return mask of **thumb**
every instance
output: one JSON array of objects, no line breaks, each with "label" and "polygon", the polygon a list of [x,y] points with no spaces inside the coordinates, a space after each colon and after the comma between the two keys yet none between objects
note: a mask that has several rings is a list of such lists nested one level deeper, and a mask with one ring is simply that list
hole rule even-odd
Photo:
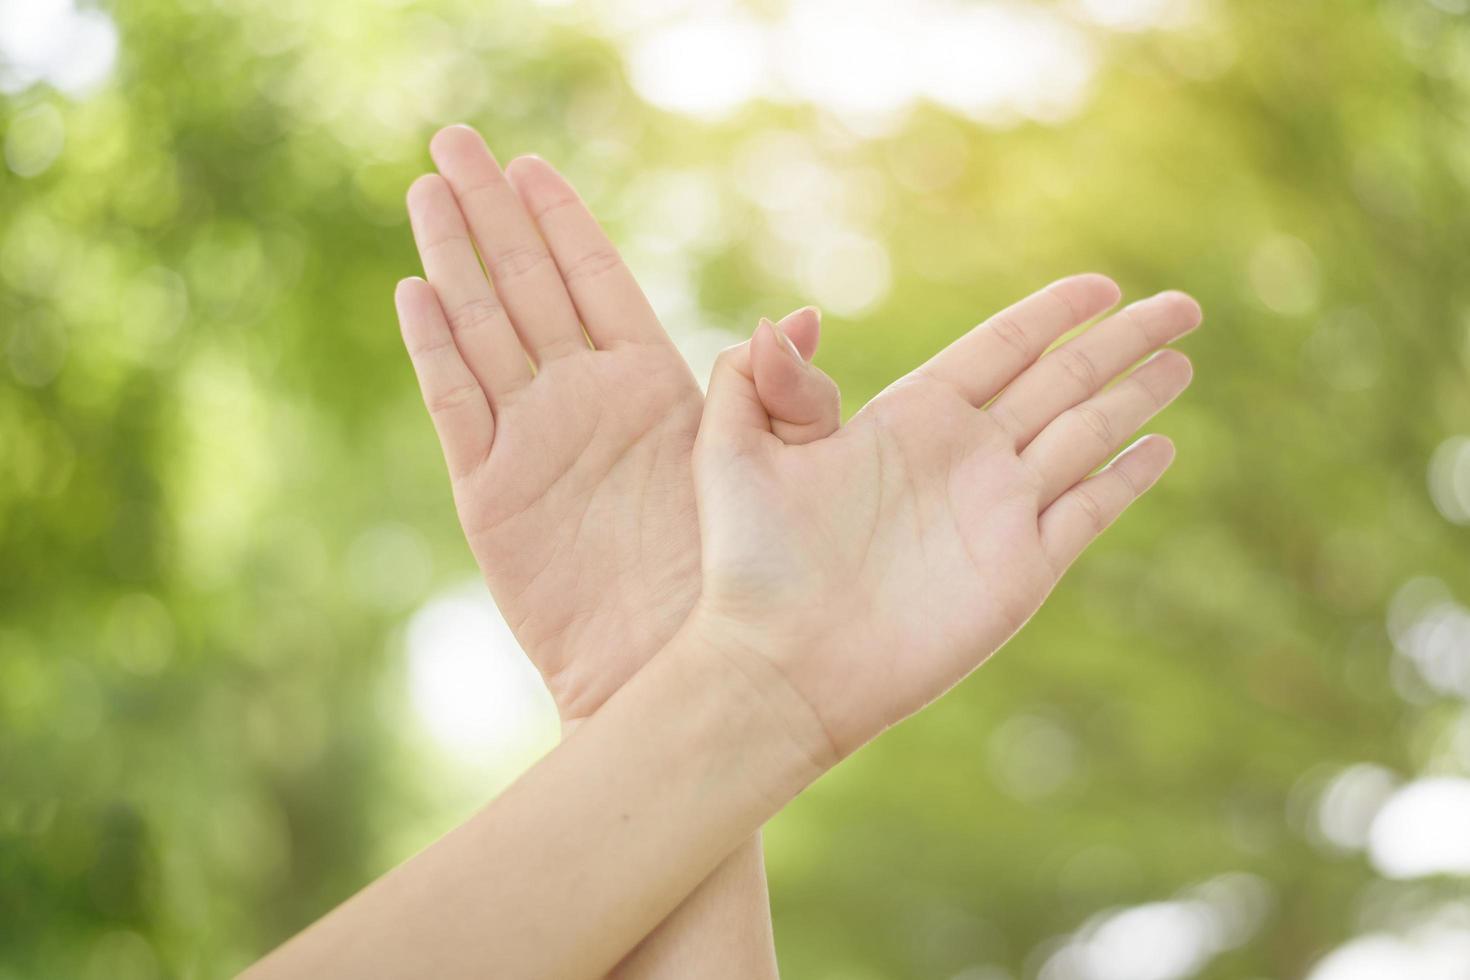
[{"label": "thumb", "polygon": [[716,359],[710,375],[699,430],[698,443],[722,443],[736,447],[751,447],[771,432],[769,417],[757,394],[750,356],[751,345],[748,341],[723,350]]},{"label": "thumb", "polygon": [[788,315],[777,325],[763,318],[749,344],[749,360],[756,394],[769,419],[770,431],[787,444],[805,444],[831,435],[840,426],[840,392],[832,379],[807,361],[815,352],[818,339],[820,318],[816,308],[807,307]]}]

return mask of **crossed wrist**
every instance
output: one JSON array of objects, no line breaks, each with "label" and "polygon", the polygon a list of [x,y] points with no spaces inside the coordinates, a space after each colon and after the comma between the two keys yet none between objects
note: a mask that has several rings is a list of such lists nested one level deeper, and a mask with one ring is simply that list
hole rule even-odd
[{"label": "crossed wrist", "polygon": [[764,634],[758,634],[698,604],[666,653],[680,657],[706,681],[724,693],[731,714],[761,733],[761,739],[789,756],[792,771],[800,777],[802,789],[839,762],[843,755],[813,704],[793,683],[779,664],[786,660],[790,641]]}]

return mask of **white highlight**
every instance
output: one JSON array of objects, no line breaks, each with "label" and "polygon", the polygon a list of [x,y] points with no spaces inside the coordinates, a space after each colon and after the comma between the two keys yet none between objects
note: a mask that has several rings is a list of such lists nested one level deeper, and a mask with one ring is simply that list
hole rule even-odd
[{"label": "white highlight", "polygon": [[1458,525],[1470,525],[1470,438],[1457,436],[1446,440],[1438,447],[1432,457],[1429,470],[1429,486],[1431,497],[1437,509],[1449,521]]},{"label": "white highlight", "polygon": [[1353,939],[1328,955],[1313,968],[1306,980],[1387,980],[1391,978],[1411,978],[1415,980],[1466,980],[1470,973],[1470,917],[1464,908],[1451,908],[1402,936],[1383,932],[1372,933]]},{"label": "white highlight", "polygon": [[1387,877],[1401,879],[1443,874],[1470,876],[1470,779],[1455,777],[1431,777],[1410,782],[1390,797],[1373,820],[1368,837],[1369,855],[1374,866]]},{"label": "white highlight", "polygon": [[1349,767],[1337,775],[1327,786],[1319,799],[1317,809],[1317,826],[1323,838],[1332,845],[1343,850],[1357,850],[1366,846],[1373,820],[1385,801],[1399,784],[1395,774],[1380,766],[1365,763]]},{"label": "white highlight", "polygon": [[1436,692],[1470,700],[1470,610],[1455,600],[1442,582],[1429,578],[1417,578],[1402,586],[1391,601],[1388,613],[1388,630],[1398,654],[1411,662],[1424,681]]},{"label": "white highlight", "polygon": [[489,759],[526,751],[544,742],[548,727],[554,730],[556,713],[548,692],[480,582],[435,597],[412,616],[407,631],[410,700],[425,730],[443,748],[464,759]]},{"label": "white highlight", "polygon": [[16,93],[38,82],[45,82],[68,94],[82,94],[100,84],[110,73],[117,56],[118,34],[113,21],[103,12],[91,8],[79,9],[74,0],[0,0],[0,92]]},{"label": "white highlight", "polygon": [[1066,940],[1046,962],[1039,973],[1039,980],[1182,980],[1198,972],[1220,953],[1244,944],[1258,931],[1272,902],[1268,887],[1260,878],[1242,873],[1231,873],[1214,878],[1170,901],[1155,902],[1100,914]]},{"label": "white highlight", "polygon": [[668,109],[698,115],[724,115],[750,99],[762,84],[765,39],[761,30],[748,19],[723,16],[688,20],[654,32],[633,46],[628,56],[632,84],[647,100]]},{"label": "white highlight", "polygon": [[862,128],[883,127],[920,102],[930,100],[983,122],[1006,123],[1024,119],[1059,120],[1078,108],[1096,69],[1094,54],[1086,35],[1068,18],[1048,8],[1001,0],[962,4],[956,0],[911,0],[901,5],[878,0],[793,0],[780,19],[760,20],[724,11],[721,5],[688,4],[659,18],[622,18],[615,5],[608,24],[623,34],[633,85],[647,101],[670,110],[719,118],[760,97],[813,103],[829,109]]},{"label": "white highlight", "polygon": [[1151,28],[1182,23],[1192,12],[1192,4],[1184,0],[1080,0],[1079,5],[1082,13],[1099,24],[1116,30],[1139,31]]}]

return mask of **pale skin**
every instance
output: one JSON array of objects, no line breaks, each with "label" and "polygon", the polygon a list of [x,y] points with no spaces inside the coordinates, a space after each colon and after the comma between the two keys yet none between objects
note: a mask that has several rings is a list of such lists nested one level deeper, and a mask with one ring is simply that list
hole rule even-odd
[{"label": "pale skin", "polygon": [[[974,650],[994,651],[1028,620],[1084,546],[1160,476],[1173,458],[1173,446],[1160,436],[1143,438],[1096,475],[1088,475],[1122,447],[1121,441],[1181,393],[1192,378],[1190,362],[1176,350],[1159,351],[1112,388],[1102,386],[1200,322],[1199,306],[1182,293],[1166,293],[1130,306],[1042,358],[1050,343],[1115,304],[1120,292],[1109,279],[1088,275],[1063,280],[1009,308],[880,394],[840,430],[798,446],[773,435],[743,347],[725,353],[712,378],[694,462],[703,546],[702,594],[697,614],[722,624],[721,634],[791,686],[811,708],[840,759],[876,733],[874,722],[897,723],[977,667]],[[810,606],[820,596],[822,616]]]},{"label": "pale skin", "polygon": [[[598,977],[619,968],[627,975],[718,975],[729,919],[698,915],[727,888],[732,910],[753,904],[752,873],[736,859],[761,823],[828,767],[963,678],[1025,623],[1083,548],[1161,475],[1174,455],[1168,440],[1148,436],[1094,474],[1134,431],[1189,384],[1189,361],[1170,350],[1130,367],[1199,323],[1198,305],[1173,292],[1122,309],[1043,358],[1049,345],[1118,302],[1118,288],[1101,275],[1058,281],[972,330],[839,427],[835,386],[808,363],[817,324],[807,312],[761,327],[717,364],[702,415],[667,360],[657,321],[625,317],[648,306],[569,188],[539,161],[512,163],[504,190],[451,156],[475,147],[459,129],[434,154],[450,185],[421,181],[409,198],[430,284],[410,280],[398,292],[404,331],[454,479],[456,504],[489,584],[577,731],[478,816],[366,890],[256,967],[259,975]],[[479,220],[496,300],[475,294],[450,208],[505,203],[507,213]],[[494,237],[514,228],[512,196],[538,219],[552,262]],[[565,298],[591,343],[520,323],[518,310],[554,311]],[[731,955],[763,942],[767,949],[741,962],[774,973],[766,934],[744,936]],[[569,543],[581,558],[560,567],[547,539]],[[513,276],[496,278],[496,252],[517,257]],[[664,557],[690,574],[676,581],[659,573]],[[658,408],[609,403],[640,398],[645,384]],[[578,230],[559,242],[548,216]],[[621,310],[594,329],[592,309]],[[582,593],[601,569],[608,588]],[[647,347],[645,367],[625,367]]]},{"label": "pale skin", "polygon": [[[437,133],[429,148],[440,173],[423,177],[410,188],[407,207],[427,278],[400,283],[397,300],[403,332],[443,448],[462,527],[496,602],[550,689],[566,731],[590,716],[674,635],[698,596],[698,534],[689,461],[703,400],[697,384],[624,262],[571,186],[539,158],[518,158],[502,170],[477,132],[456,125]],[[777,975],[759,836],[753,836],[614,972],[621,979],[688,976],[696,963],[703,977],[751,978]],[[769,367],[766,388],[794,433],[815,420],[837,422],[836,390],[819,371],[791,373],[774,334],[760,347],[758,362]],[[787,339],[809,359],[818,343],[818,317],[808,308],[780,321]]]}]

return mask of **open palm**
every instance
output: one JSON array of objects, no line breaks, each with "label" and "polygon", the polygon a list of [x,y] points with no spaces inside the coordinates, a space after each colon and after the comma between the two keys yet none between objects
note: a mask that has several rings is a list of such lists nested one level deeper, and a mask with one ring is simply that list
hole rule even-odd
[{"label": "open palm", "polygon": [[1115,386],[1103,387],[1145,355],[1198,324],[1199,308],[1183,294],[1167,293],[1127,308],[1042,358],[1054,340],[1116,303],[1118,287],[1102,276],[1080,276],[1052,285],[980,326],[870,402],[846,427],[803,445],[788,445],[770,430],[743,347],[726,354],[713,379],[694,459],[704,552],[701,609],[739,655],[768,659],[815,712],[840,756],[937,696],[979,664],[1031,616],[1081,549],[1157,479],[1172,458],[1172,446],[1160,437],[1143,440],[1097,475],[1088,476],[1120,448],[1122,440],[1181,392],[1191,379],[1189,361],[1174,350],[1159,353]]},{"label": "open palm", "polygon": [[400,284],[397,299],[403,331],[449,466],[457,509],[474,555],[514,633],[543,674],[566,723],[594,712],[675,631],[698,593],[698,557],[689,458],[702,406],[701,392],[624,263],[572,188],[543,161],[522,157],[502,171],[477,133],[463,126],[440,131],[430,146],[440,173],[420,178],[409,191],[409,212],[428,281],[409,279]]}]

